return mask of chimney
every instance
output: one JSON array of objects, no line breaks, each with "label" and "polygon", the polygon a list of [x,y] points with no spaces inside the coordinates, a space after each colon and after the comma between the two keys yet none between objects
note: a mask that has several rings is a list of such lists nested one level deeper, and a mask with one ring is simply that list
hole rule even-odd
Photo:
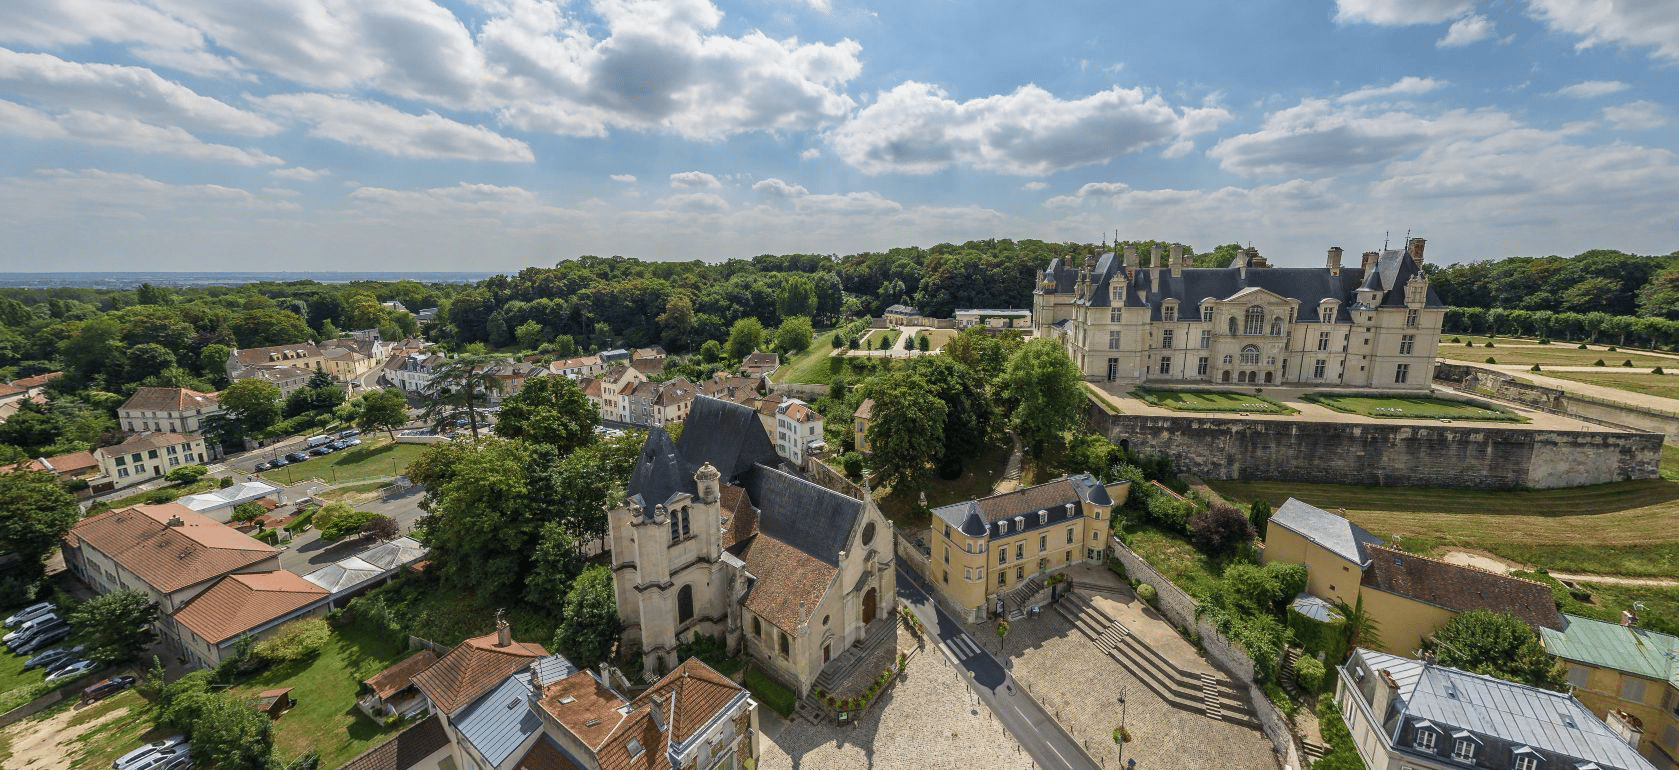
[{"label": "chimney", "polygon": [[1151,245],[1150,262],[1150,267],[1155,268],[1164,267],[1162,256],[1162,251],[1159,244]]},{"label": "chimney", "polygon": [[1171,269],[1171,273],[1174,278],[1181,277],[1183,268],[1186,267],[1185,262],[1184,248],[1182,244],[1175,243],[1170,245],[1170,259],[1169,264]]},{"label": "chimney", "polygon": [[1409,238],[1406,242],[1407,253],[1419,270],[1424,265],[1424,249],[1426,244],[1426,240],[1422,238]]},{"label": "chimney", "polygon": [[1379,260],[1380,256],[1379,252],[1373,251],[1365,251],[1362,256],[1361,270],[1367,275],[1375,268]]},{"label": "chimney", "polygon": [[1123,255],[1123,263],[1128,279],[1132,274],[1139,266],[1139,257],[1135,245],[1128,244],[1124,246]]},{"label": "chimney", "polygon": [[1377,676],[1370,705],[1373,713],[1380,714],[1387,714],[1389,704],[1399,689],[1397,684],[1387,670],[1376,671]]},{"label": "chimney", "polygon": [[651,697],[650,716],[654,723],[656,730],[661,733],[665,732],[666,728],[666,724],[664,712],[665,706],[665,697],[662,695],[655,695]]},{"label": "chimney", "polygon": [[509,647],[512,643],[510,625],[505,619],[498,617],[496,625],[497,637],[496,647]]},{"label": "chimney", "polygon": [[184,521],[177,515],[173,515],[166,521],[166,526],[177,528],[184,526]]},{"label": "chimney", "polygon": [[1340,276],[1343,251],[1342,247],[1336,246],[1329,248],[1327,256],[1327,268],[1331,276]]}]

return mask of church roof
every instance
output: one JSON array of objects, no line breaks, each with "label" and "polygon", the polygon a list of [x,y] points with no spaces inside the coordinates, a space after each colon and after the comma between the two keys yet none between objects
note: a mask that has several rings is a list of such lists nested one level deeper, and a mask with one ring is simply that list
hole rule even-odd
[{"label": "church roof", "polygon": [[861,501],[785,472],[760,465],[745,476],[743,485],[759,513],[758,532],[770,535],[831,566],[839,566],[838,553],[846,548],[852,529],[864,509]]},{"label": "church roof", "polygon": [[696,396],[690,409],[680,442],[673,442],[662,428],[654,427],[650,432],[627,488],[628,497],[639,500],[650,513],[652,506],[664,503],[678,492],[694,492],[693,473],[707,461],[720,471],[724,483],[736,483],[759,463],[773,466],[780,461],[756,413],[751,408],[707,396]]}]

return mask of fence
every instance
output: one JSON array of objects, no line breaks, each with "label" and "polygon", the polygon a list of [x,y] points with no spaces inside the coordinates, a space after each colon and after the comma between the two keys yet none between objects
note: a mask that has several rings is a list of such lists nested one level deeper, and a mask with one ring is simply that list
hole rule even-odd
[{"label": "fence", "polygon": [[1157,607],[1167,619],[1181,628],[1193,630],[1199,634],[1205,657],[1245,689],[1248,701],[1259,720],[1262,732],[1272,744],[1279,757],[1284,757],[1285,767],[1302,768],[1303,751],[1288,719],[1268,698],[1256,680],[1254,661],[1246,652],[1232,645],[1212,624],[1197,616],[1197,601],[1154,569],[1149,563],[1114,537],[1109,539],[1110,553],[1123,564],[1129,577],[1152,585],[1157,591]]}]

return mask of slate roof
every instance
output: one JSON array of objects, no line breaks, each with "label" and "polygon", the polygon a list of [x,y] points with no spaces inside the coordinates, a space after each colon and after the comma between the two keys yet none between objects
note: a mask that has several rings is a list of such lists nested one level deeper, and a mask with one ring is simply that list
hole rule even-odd
[{"label": "slate roof", "polygon": [[1428,721],[1449,736],[1458,729],[1480,736],[1495,738],[1516,746],[1527,746],[1554,760],[1558,755],[1619,768],[1650,768],[1648,762],[1609,729],[1606,724],[1572,696],[1361,648],[1353,653],[1370,671],[1389,671],[1399,686],[1395,703],[1402,704],[1405,719]]},{"label": "slate roof", "polygon": [[185,388],[163,387],[141,387],[126,401],[119,407],[119,411],[136,410],[151,411],[184,412],[219,408],[219,396],[214,393],[203,393]]},{"label": "slate roof", "polygon": [[1328,550],[1355,565],[1364,566],[1369,560],[1365,550],[1367,546],[1381,545],[1383,541],[1345,518],[1290,497],[1272,515],[1269,524],[1283,527]]},{"label": "slate roof", "polygon": [[759,465],[745,476],[743,485],[759,516],[758,531],[767,534],[831,566],[838,567],[838,553],[846,547],[852,530],[863,511],[863,502],[780,470]]},{"label": "slate roof", "polygon": [[1666,680],[1679,688],[1679,637],[1636,627],[1626,627],[1618,624],[1565,614],[1562,629],[1540,628],[1539,632],[1547,651],[1558,658],[1628,673],[1651,679]]},{"label": "slate roof", "polygon": [[342,766],[339,770],[407,770],[448,745],[448,736],[439,717],[434,714],[410,726],[390,739],[369,750]]},{"label": "slate roof", "polygon": [[477,750],[492,767],[498,767],[507,759],[529,738],[542,730],[543,720],[533,708],[532,697],[533,689],[526,675],[519,673],[508,676],[498,685],[450,717],[450,722],[460,736]]},{"label": "slate roof", "polygon": [[496,646],[497,634],[493,633],[466,640],[446,654],[434,665],[414,678],[414,682],[441,712],[452,714],[534,660],[549,655],[540,644],[515,642],[505,648]]},{"label": "slate roof", "polygon": [[423,649],[416,653],[363,681],[377,698],[385,699],[410,686],[414,677],[434,664],[439,659],[431,649]]},{"label": "slate roof", "polygon": [[1423,557],[1380,545],[1366,545],[1364,550],[1371,560],[1364,570],[1362,585],[1461,612],[1483,609],[1499,612],[1508,612],[1534,628],[1562,629],[1562,620],[1549,587],[1541,583]]},{"label": "slate roof", "polygon": [[[246,535],[176,503],[137,506],[100,513],[84,519],[73,528],[67,537],[72,546],[91,546],[124,567],[161,593],[169,593],[275,557],[277,550]],[[179,517],[183,525],[173,527],[166,525],[174,517]]]},{"label": "slate roof", "polygon": [[773,465],[780,460],[755,412],[743,406],[707,396],[696,396],[686,419],[680,445],[674,444],[661,427],[652,428],[627,488],[629,498],[639,497],[649,515],[653,505],[663,503],[676,493],[694,491],[693,473],[707,461],[718,469],[725,484],[734,482],[760,462]]},{"label": "slate roof", "polygon": [[770,536],[760,533],[730,550],[746,564],[746,569],[756,580],[744,598],[743,606],[790,634],[815,611],[838,572],[838,568],[812,555]]},{"label": "slate roof", "polygon": [[175,620],[213,646],[237,635],[263,626],[277,619],[325,601],[329,595],[326,590],[288,571],[278,570],[265,573],[248,573],[228,575],[172,613]]},{"label": "slate roof", "polygon": [[203,441],[200,437],[183,435],[178,433],[152,432],[145,432],[129,437],[118,445],[100,448],[95,451],[106,456],[115,456],[179,445],[196,441]]},{"label": "slate roof", "polygon": [[1002,533],[996,523],[1019,516],[1026,516],[1026,529],[1039,527],[1037,511],[1048,511],[1048,524],[1058,523],[1069,519],[1066,505],[1086,503],[1111,506],[1112,502],[1105,487],[1088,474],[1079,474],[993,496],[942,506],[931,511],[942,521],[972,537],[1013,535],[1025,530],[1011,527],[1010,532]]}]

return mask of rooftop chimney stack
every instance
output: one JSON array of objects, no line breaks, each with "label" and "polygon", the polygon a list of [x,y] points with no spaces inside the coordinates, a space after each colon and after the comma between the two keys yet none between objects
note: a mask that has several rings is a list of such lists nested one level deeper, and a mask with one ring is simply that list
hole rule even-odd
[{"label": "rooftop chimney stack", "polygon": [[1365,251],[1362,256],[1361,268],[1365,275],[1375,268],[1379,260],[1380,256],[1379,252],[1373,251]]},{"label": "rooftop chimney stack", "polygon": [[665,711],[665,696],[661,695],[656,695],[651,697],[651,707],[649,710],[649,714],[654,723],[656,730],[661,733],[665,732],[666,728]]},{"label": "rooftop chimney stack", "polygon": [[1126,244],[1123,250],[1123,265],[1128,277],[1132,276],[1133,271],[1137,269],[1139,265],[1139,257],[1135,246],[1131,244]]},{"label": "rooftop chimney stack", "polygon": [[1426,240],[1422,238],[1409,238],[1406,242],[1407,253],[1410,257],[1418,269],[1421,269],[1424,263],[1424,249],[1426,244]]},{"label": "rooftop chimney stack", "polygon": [[184,521],[177,515],[173,515],[166,521],[166,526],[177,528],[184,526]]},{"label": "rooftop chimney stack", "polygon": [[1335,276],[1339,276],[1341,271],[1343,250],[1340,246],[1329,248],[1327,256],[1327,265],[1330,275]]},{"label": "rooftop chimney stack", "polygon": [[512,643],[510,625],[498,612],[498,617],[496,623],[497,638],[496,647],[509,647]]},{"label": "rooftop chimney stack", "polygon": [[1169,265],[1171,269],[1171,273],[1174,278],[1181,277],[1183,268],[1186,267],[1185,262],[1184,248],[1182,244],[1175,243],[1171,244],[1169,253],[1170,257]]},{"label": "rooftop chimney stack", "polygon": [[1155,268],[1164,267],[1162,256],[1162,251],[1159,244],[1151,245],[1150,262],[1150,267]]}]

